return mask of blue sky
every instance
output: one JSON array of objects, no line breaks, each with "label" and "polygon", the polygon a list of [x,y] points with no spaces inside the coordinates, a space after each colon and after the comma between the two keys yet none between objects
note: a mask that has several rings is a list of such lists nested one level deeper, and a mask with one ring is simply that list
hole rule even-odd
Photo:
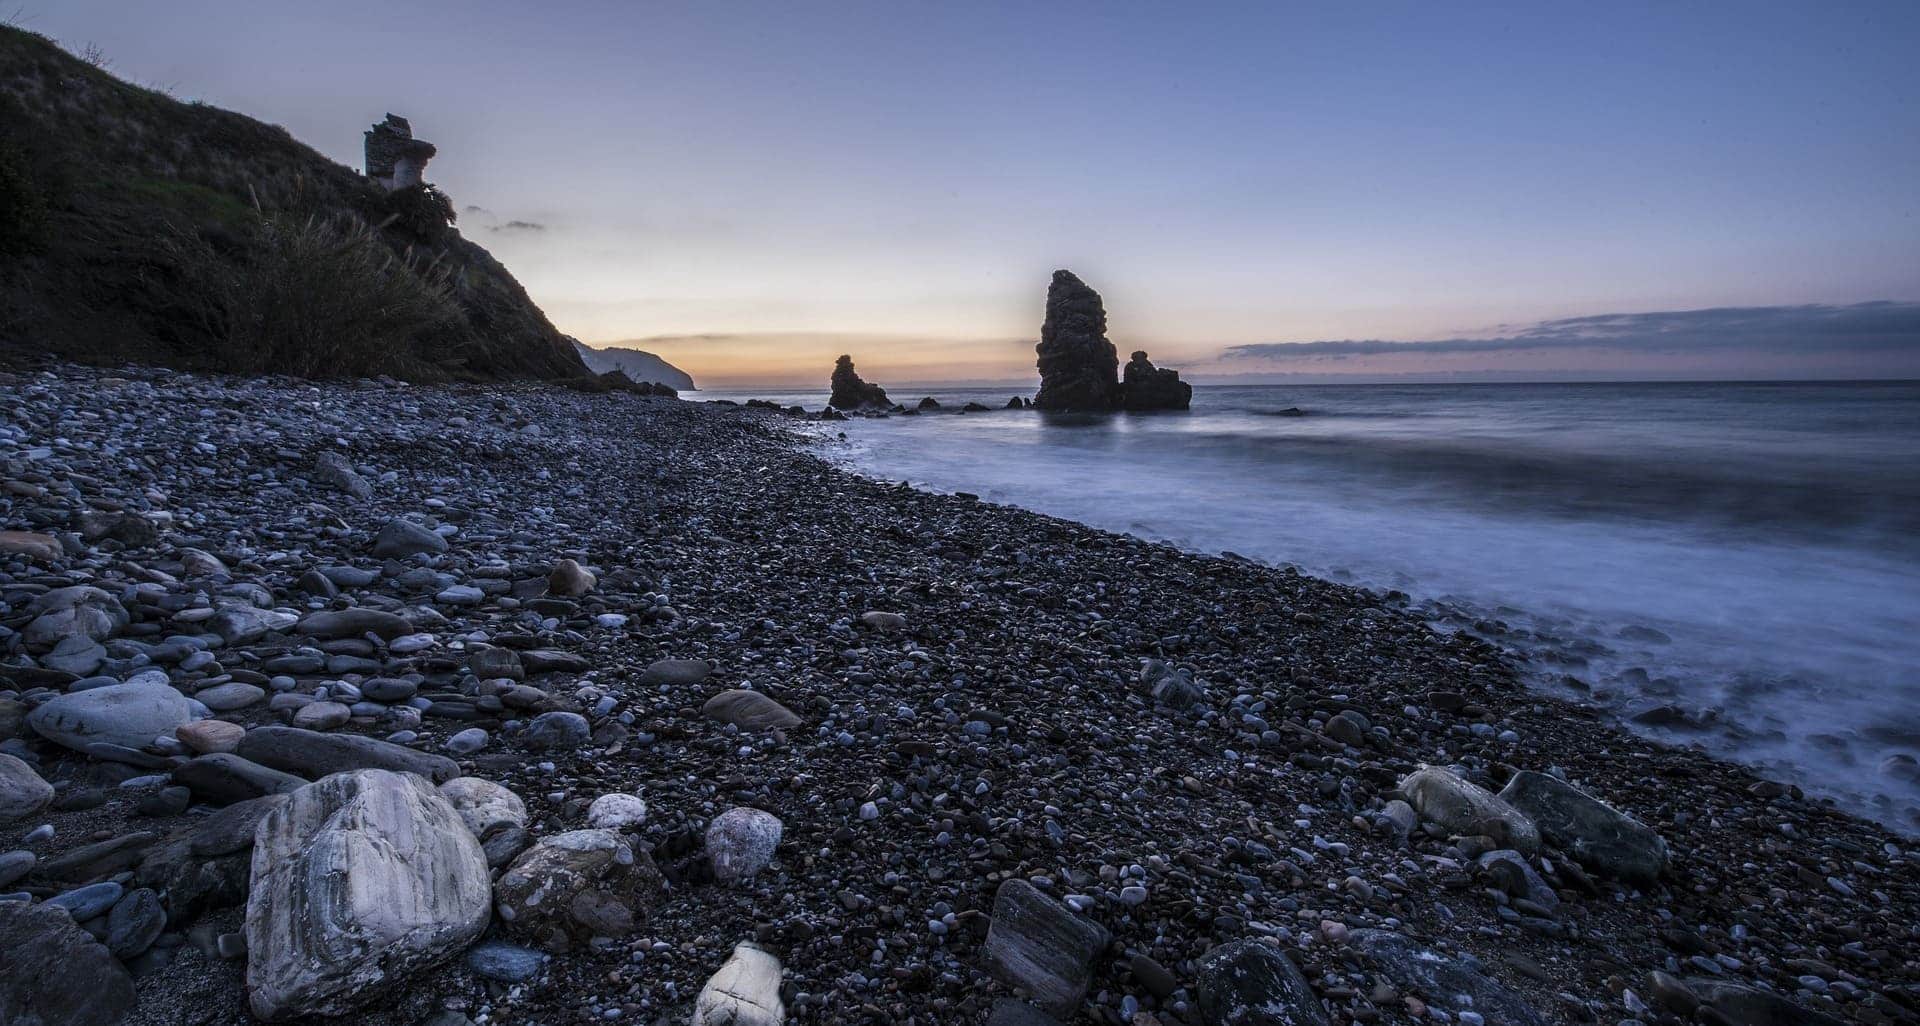
[{"label": "blue sky", "polygon": [[[1068,266],[1105,294],[1116,343],[1207,374],[1258,371],[1219,355],[1230,346],[1351,339],[1448,340],[1499,333],[1502,326],[1612,313],[1920,299],[1920,4],[1281,4],[431,3],[26,0],[19,22],[75,48],[96,43],[121,76],[278,123],[344,164],[360,165],[360,131],[392,109],[441,148],[428,174],[463,208],[462,229],[501,256],[561,328],[593,343],[637,339],[709,380],[781,382],[815,377],[845,348],[875,377],[1017,378],[1028,374],[1049,272]],[[1720,346],[1706,372],[1821,372],[1818,352],[1790,366],[1751,360]],[[1646,369],[1644,350],[1581,357],[1627,376]],[[1487,348],[1473,358],[1498,371],[1505,354]],[[1919,373],[1920,347],[1892,349]]]}]

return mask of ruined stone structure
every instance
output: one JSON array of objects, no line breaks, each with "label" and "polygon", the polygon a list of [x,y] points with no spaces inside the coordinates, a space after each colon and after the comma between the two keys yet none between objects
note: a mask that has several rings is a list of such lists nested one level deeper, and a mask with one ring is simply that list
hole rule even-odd
[{"label": "ruined stone structure", "polygon": [[409,122],[404,118],[388,112],[385,121],[374,125],[365,133],[365,164],[367,177],[391,192],[423,184],[424,168],[437,151],[433,144],[413,137]]}]

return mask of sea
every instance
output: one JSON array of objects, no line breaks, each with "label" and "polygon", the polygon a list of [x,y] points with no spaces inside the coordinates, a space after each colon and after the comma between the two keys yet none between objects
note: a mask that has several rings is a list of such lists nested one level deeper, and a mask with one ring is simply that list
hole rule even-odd
[{"label": "sea", "polygon": [[[1598,705],[1634,731],[1738,761],[1906,834],[1920,834],[1920,382],[1431,384],[1197,386],[1188,413],[1074,415],[1003,409],[1011,389],[889,390],[907,406],[931,395],[941,410],[811,426],[824,457],[868,477],[979,497],[1207,553],[1230,553],[1365,587],[1403,592],[1436,629],[1471,631],[1512,651],[1531,687]],[[686,398],[763,398],[818,410],[827,397],[821,392],[688,393]],[[994,409],[960,414],[971,401]]]}]

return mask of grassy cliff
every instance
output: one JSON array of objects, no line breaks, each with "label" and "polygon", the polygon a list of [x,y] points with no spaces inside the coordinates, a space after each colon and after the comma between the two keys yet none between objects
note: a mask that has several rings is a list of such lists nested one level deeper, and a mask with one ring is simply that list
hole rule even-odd
[{"label": "grassy cliff", "polygon": [[572,378],[588,373],[574,350],[497,260],[453,228],[453,204],[430,186],[389,193],[292,138],[283,128],[129,84],[34,34],[0,25],[0,347],[95,361],[141,361],[195,369],[330,375],[388,373],[407,378]]}]

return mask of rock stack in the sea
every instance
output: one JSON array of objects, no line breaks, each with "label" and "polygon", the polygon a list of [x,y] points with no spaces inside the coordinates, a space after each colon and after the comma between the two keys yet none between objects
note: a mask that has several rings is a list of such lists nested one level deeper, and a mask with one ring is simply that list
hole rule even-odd
[{"label": "rock stack in the sea", "polygon": [[1036,348],[1041,386],[1031,405],[1042,410],[1082,412],[1180,410],[1190,408],[1191,386],[1180,381],[1178,371],[1154,368],[1144,351],[1135,351],[1121,378],[1115,346],[1106,338],[1106,315],[1100,295],[1068,270],[1056,270],[1049,287],[1041,339]]},{"label": "rock stack in the sea", "polygon": [[868,411],[889,409],[892,405],[883,388],[863,380],[856,372],[851,355],[842,355],[837,359],[831,378],[831,396],[828,405],[842,411]]}]

